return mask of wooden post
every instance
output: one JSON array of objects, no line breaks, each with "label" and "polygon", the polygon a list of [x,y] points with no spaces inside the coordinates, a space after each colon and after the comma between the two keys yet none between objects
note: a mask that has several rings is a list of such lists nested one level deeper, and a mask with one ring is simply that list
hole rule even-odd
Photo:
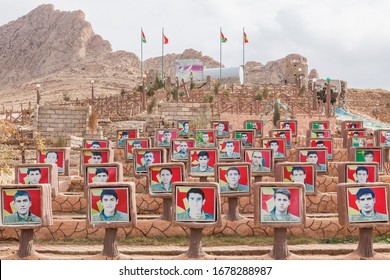
[{"label": "wooden post", "polygon": [[190,228],[190,241],[189,248],[185,255],[189,258],[200,258],[205,256],[207,254],[203,251],[202,246],[202,234],[203,228]]},{"label": "wooden post", "polygon": [[326,116],[329,117],[331,116],[331,106],[330,102],[331,98],[331,89],[330,80],[327,81],[326,90]]},{"label": "wooden post", "polygon": [[32,255],[33,251],[34,253],[33,246],[33,229],[21,229],[21,233],[19,245],[19,249],[17,253],[17,254],[20,258],[24,258]]},{"label": "wooden post", "polygon": [[116,228],[106,228],[105,230],[104,245],[102,255],[110,258],[117,257],[119,254],[119,252],[117,248],[117,233],[118,229]]},{"label": "wooden post", "polygon": [[239,213],[238,211],[239,197],[228,197],[228,212],[226,216],[224,217],[226,220],[233,221],[244,219]]},{"label": "wooden post", "polygon": [[371,228],[359,228],[359,240],[357,250],[356,248],[355,253],[364,258],[369,258],[374,256],[375,252],[373,249],[373,243],[372,239],[373,231],[373,227],[369,227]]},{"label": "wooden post", "polygon": [[171,221],[172,217],[172,198],[170,197],[164,197],[163,200],[163,211],[161,217],[162,220]]},{"label": "wooden post", "polygon": [[286,236],[287,228],[274,228],[274,241],[273,248],[270,253],[270,255],[273,259],[280,260],[286,259],[290,254],[288,250],[287,243],[287,238]]}]

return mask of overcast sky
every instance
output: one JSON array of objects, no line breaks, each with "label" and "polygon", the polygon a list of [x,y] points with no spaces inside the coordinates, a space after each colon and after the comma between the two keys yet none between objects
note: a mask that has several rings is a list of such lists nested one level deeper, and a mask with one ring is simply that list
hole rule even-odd
[{"label": "overcast sky", "polygon": [[291,53],[299,53],[307,58],[309,69],[316,68],[321,78],[341,79],[348,81],[348,87],[365,88],[382,88],[390,90],[390,76],[389,72],[390,56],[390,1],[386,0],[211,0],[142,0],[138,1],[124,0],[27,0],[0,0],[0,26],[26,14],[41,4],[50,3],[57,9],[63,11],[82,10],[86,15],[86,20],[90,22],[95,32],[110,42],[114,50],[125,50],[140,56],[140,30],[142,26],[148,43],[143,48],[144,59],[161,55],[161,31],[163,26],[170,43],[164,47],[164,53],[182,53],[185,49],[192,48],[219,61],[220,51],[219,36],[220,26],[228,40],[223,46],[222,63],[227,67],[242,65],[242,32],[244,27],[250,42],[245,45],[245,61],[256,61],[263,64],[282,58]]}]

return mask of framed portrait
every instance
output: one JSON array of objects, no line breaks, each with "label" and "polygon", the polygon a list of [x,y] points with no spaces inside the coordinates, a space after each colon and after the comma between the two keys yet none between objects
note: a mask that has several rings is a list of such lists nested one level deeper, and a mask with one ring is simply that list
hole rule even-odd
[{"label": "framed portrait", "polygon": [[84,139],[83,142],[83,148],[90,149],[94,148],[98,149],[103,148],[110,148],[110,142],[112,142],[108,140],[96,139]]},{"label": "framed portrait", "polygon": [[148,171],[147,167],[151,164],[155,163],[165,163],[166,161],[166,150],[163,148],[140,148],[134,150],[134,159],[133,157],[134,165],[133,163],[134,170],[134,174],[139,175],[147,175]]},{"label": "framed portrait", "polygon": [[366,136],[367,134],[366,129],[364,128],[360,129],[347,129],[342,131],[343,141],[343,147],[346,148],[347,148],[348,143],[348,139],[352,137],[357,137]]},{"label": "framed portrait", "polygon": [[250,165],[250,169],[252,177],[253,176],[259,176],[272,175],[274,170],[273,171],[274,166],[273,151],[272,149],[260,148],[253,148],[249,149],[244,149],[244,162],[249,163]]},{"label": "framed portrait", "polygon": [[348,149],[351,147],[372,147],[376,146],[376,137],[374,136],[352,136],[348,138],[347,139],[347,147]]},{"label": "framed portrait", "polygon": [[42,184],[26,185],[15,184],[11,185],[0,185],[1,201],[1,227],[10,227],[22,229],[33,228],[44,226],[51,226],[53,222],[52,208],[47,205],[51,205],[51,195],[50,197],[51,187],[49,184]]},{"label": "framed portrait", "polygon": [[136,138],[134,139],[126,139],[125,142],[125,149],[126,161],[128,162],[132,162],[133,160],[133,153],[134,149],[139,148],[147,148],[151,147],[151,142],[150,138]]},{"label": "framed portrait", "polygon": [[194,137],[195,133],[195,131],[194,127],[191,126],[191,121],[189,120],[178,120],[177,122],[178,136],[181,137],[187,138],[192,137]]},{"label": "framed portrait", "polygon": [[226,121],[220,120],[218,121],[212,121],[212,127],[215,131],[215,137],[218,138],[228,138],[230,137],[229,128],[229,121]]},{"label": "framed portrait", "polygon": [[114,154],[112,149],[82,149],[81,152],[80,174],[83,175],[84,173],[84,165],[87,164],[96,164],[113,162],[113,160]]},{"label": "framed portrait", "polygon": [[195,147],[195,140],[193,139],[178,139],[174,140],[171,140],[170,159],[172,161],[188,162],[189,153],[189,149]]},{"label": "framed portrait", "polygon": [[87,223],[88,227],[96,227],[111,228],[135,226],[137,222],[136,211],[135,188],[135,184],[132,182],[120,182],[118,183],[99,183],[90,185],[88,191],[88,208]]},{"label": "framed portrait", "polygon": [[69,176],[70,168],[70,150],[69,146],[64,148],[49,148],[43,151],[37,151],[37,163],[46,163],[50,164],[53,163],[57,165],[58,169],[58,175],[60,175]]},{"label": "framed portrait", "polygon": [[305,187],[305,192],[307,195],[316,193],[316,175],[315,168],[316,168],[314,163],[278,163],[275,168],[275,180],[283,182],[303,183]]},{"label": "framed portrait", "polygon": [[214,148],[215,146],[216,137],[215,136],[215,131],[213,130],[196,129],[195,132],[195,147],[200,148]]},{"label": "framed portrait", "polygon": [[328,121],[311,121],[309,124],[309,129],[314,130],[330,130],[330,122]]},{"label": "framed portrait", "polygon": [[221,213],[218,184],[210,182],[176,182],[173,186],[173,210],[172,221],[174,225],[194,228],[217,227],[221,225]]},{"label": "framed portrait", "polygon": [[305,206],[305,194],[304,185],[300,183],[267,182],[254,183],[254,226],[261,226],[266,225],[274,227],[304,227],[306,219]]},{"label": "framed portrait", "polygon": [[219,139],[218,142],[218,160],[222,162],[225,161],[241,161],[242,157],[241,152],[241,140],[235,139]]},{"label": "framed portrait", "polygon": [[286,143],[286,139],[284,138],[263,138],[262,141],[262,147],[265,148],[269,148],[273,150],[273,154],[275,162],[276,161],[282,161],[286,159],[286,154],[287,150]]},{"label": "framed portrait", "polygon": [[147,179],[148,192],[151,196],[160,197],[172,197],[172,189],[173,183],[185,181],[185,167],[184,163],[179,162],[175,163],[153,164],[148,166],[149,172],[148,170],[149,175]]},{"label": "framed portrait", "polygon": [[333,159],[333,139],[331,138],[308,138],[307,141],[307,146],[312,147],[323,148],[323,147],[327,148],[327,158],[329,159]]},{"label": "framed portrait", "polygon": [[287,148],[291,148],[292,146],[292,133],[291,129],[274,129],[270,131],[270,137],[275,138],[285,138],[286,140],[286,146]]},{"label": "framed portrait", "polygon": [[365,164],[354,162],[342,162],[338,164],[338,172],[339,178],[338,182],[341,183],[360,183],[360,184],[377,182],[379,177],[378,172],[378,163],[365,163]]},{"label": "framed portrait", "polygon": [[301,162],[314,163],[316,166],[316,173],[327,174],[328,172],[327,150],[324,146],[324,148],[302,148],[298,149],[297,154],[297,162]]},{"label": "framed portrait", "polygon": [[156,146],[161,147],[167,148],[169,149],[171,144],[171,140],[177,139],[178,137],[178,130],[176,129],[157,129],[156,132]]},{"label": "framed portrait", "polygon": [[125,140],[131,138],[129,139],[138,138],[139,136],[139,134],[138,129],[124,129],[120,130],[117,130],[117,148],[124,148],[125,146]]},{"label": "framed portrait", "polygon": [[26,185],[49,184],[52,186],[52,197],[57,196],[59,191],[58,176],[57,166],[54,164],[19,164],[15,166],[15,180],[16,184]]},{"label": "framed portrait", "polygon": [[221,196],[232,196],[236,197],[241,196],[248,196],[251,194],[250,181],[251,172],[249,163],[218,163],[215,167],[215,178],[218,183],[220,188],[220,192]]},{"label": "framed portrait", "polygon": [[263,133],[262,135],[263,125],[263,121],[259,120],[247,120],[245,121],[244,122],[244,129],[251,129],[255,130],[255,136],[258,137],[262,137]]},{"label": "framed portrait", "polygon": [[255,147],[255,130],[252,130],[247,129],[243,130],[235,130],[233,133],[234,139],[238,139],[241,140],[241,144],[242,148],[251,148]]},{"label": "framed portrait", "polygon": [[376,130],[375,133],[376,138],[378,142],[378,145],[382,147],[389,148],[390,148],[390,129],[386,129],[388,130]]},{"label": "framed portrait", "polygon": [[84,191],[86,196],[88,192],[87,189],[90,184],[99,183],[110,183],[119,182],[123,181],[123,167],[121,163],[112,162],[114,163],[92,164],[87,164],[84,166],[85,170],[84,175]]},{"label": "framed portrait", "polygon": [[189,167],[188,171],[190,176],[197,177],[201,177],[214,176],[214,169],[215,165],[218,161],[218,155],[217,157],[218,150],[215,148],[202,149],[198,148],[190,148],[189,151],[189,159],[188,165]]},{"label": "framed portrait", "polygon": [[374,226],[372,227],[381,226],[389,226],[389,183],[377,183],[353,184],[342,183],[344,184],[339,184],[337,189],[339,222],[342,226],[354,226],[361,227]]},{"label": "framed portrait", "polygon": [[384,152],[383,148],[379,147],[369,147],[371,148],[360,147],[354,148],[356,147],[351,147],[349,150],[348,156],[350,161],[369,163],[371,162],[375,162],[379,164],[378,169],[379,167],[379,172],[382,172],[383,168],[383,160]]},{"label": "framed portrait", "polygon": [[288,130],[289,128],[291,131],[291,136],[297,136],[298,124],[297,120],[280,120],[278,121],[277,122],[277,127],[280,129]]},{"label": "framed portrait", "polygon": [[363,123],[362,121],[350,120],[346,120],[341,122],[341,130],[351,129],[362,128],[363,128]]},{"label": "framed portrait", "polygon": [[306,138],[331,138],[331,131],[329,130],[307,130]]}]

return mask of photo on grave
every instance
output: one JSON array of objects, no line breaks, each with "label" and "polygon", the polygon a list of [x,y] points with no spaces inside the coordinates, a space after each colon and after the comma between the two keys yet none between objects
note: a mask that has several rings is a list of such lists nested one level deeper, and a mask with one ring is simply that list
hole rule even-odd
[{"label": "photo on grave", "polygon": [[51,183],[50,172],[49,167],[48,167],[29,166],[31,167],[19,167],[17,168],[18,176],[18,183],[21,184],[49,184]]},{"label": "photo on grave", "polygon": [[96,149],[103,148],[109,148],[109,140],[91,139],[84,139],[83,144],[83,148],[88,148],[86,149],[93,148],[98,148]]},{"label": "photo on grave", "polygon": [[59,174],[63,174],[65,170],[65,152],[64,150],[60,150],[50,149],[51,150],[42,151],[38,151],[38,158],[37,162],[40,163],[53,163],[57,165],[58,167],[58,172]]},{"label": "photo on grave", "polygon": [[195,130],[195,146],[198,148],[214,148],[215,146],[215,131],[213,130]]},{"label": "photo on grave", "polygon": [[264,121],[256,120],[248,120],[244,121],[244,129],[251,129],[255,130],[255,135],[256,137],[260,137],[262,136],[263,122]]},{"label": "photo on grave", "polygon": [[325,148],[317,148],[313,149],[299,149],[298,154],[298,162],[305,162],[312,163],[316,164],[316,172],[319,173],[327,173],[328,169],[327,158],[327,149]]},{"label": "photo on grave", "polygon": [[345,131],[347,131],[347,138],[349,138],[355,136],[355,137],[358,136],[366,136],[367,134],[365,129],[359,129],[361,130],[353,129],[349,129]]},{"label": "photo on grave", "polygon": [[254,148],[252,149],[244,149],[244,162],[248,163],[250,164],[250,168],[252,175],[257,175],[271,173],[273,170],[273,150],[271,149]]},{"label": "photo on grave", "polygon": [[286,140],[286,147],[292,147],[292,134],[290,129],[273,129],[270,136],[273,138],[285,138]]},{"label": "photo on grave", "polygon": [[315,129],[311,130],[310,131],[307,135],[307,138],[330,138],[331,136],[331,131],[329,130],[313,130]]},{"label": "photo on grave", "polygon": [[333,139],[331,138],[326,138],[328,139],[322,138],[321,139],[315,138],[310,138],[308,139],[309,145],[310,147],[314,147],[321,148],[326,147],[327,149],[327,157],[328,159],[332,159],[333,157]]},{"label": "photo on grave", "polygon": [[314,169],[312,165],[306,165],[293,164],[289,165],[283,165],[282,177],[282,181],[285,182],[289,182],[302,183],[305,185],[305,189],[306,193],[310,193],[315,191],[315,173]]},{"label": "photo on grave", "polygon": [[173,140],[177,138],[178,136],[178,130],[176,129],[157,129],[156,132],[156,145],[160,147],[170,148],[171,142],[171,140]]},{"label": "photo on grave", "polygon": [[148,168],[147,170],[148,165],[155,163],[161,163],[165,162],[165,155],[163,151],[163,148],[158,149],[154,148],[145,148],[147,149],[142,148],[140,149],[135,149],[134,152],[134,164],[135,174],[147,174],[148,170]]},{"label": "photo on grave", "polygon": [[328,130],[330,127],[329,121],[311,121],[309,125],[309,129],[322,130]]},{"label": "photo on grave", "polygon": [[275,160],[284,160],[286,157],[286,143],[285,138],[263,138],[262,141],[262,147],[265,148],[269,148],[273,150],[273,155]]},{"label": "photo on grave", "polygon": [[170,155],[171,161],[178,161],[187,162],[188,160],[189,153],[188,151],[189,149],[194,147],[195,145],[195,140],[193,139],[178,139],[176,140],[172,140],[171,143]]},{"label": "photo on grave", "polygon": [[217,155],[217,148],[205,149],[191,148],[193,149],[189,149],[189,176],[214,176],[214,165],[218,162]]},{"label": "photo on grave", "polygon": [[2,222],[4,225],[37,224],[42,223],[41,214],[41,190],[38,188],[29,188],[23,189],[19,188],[17,189],[2,189]]},{"label": "photo on grave", "polygon": [[102,150],[104,149],[96,150],[91,149],[87,150],[84,150],[82,154],[83,159],[82,162],[84,164],[93,164],[108,163],[110,159],[110,150],[106,149]]},{"label": "photo on grave", "polygon": [[177,126],[180,138],[181,137],[193,137],[195,133],[193,127],[191,127],[191,122],[188,120],[178,120],[177,122]]},{"label": "photo on grave", "polygon": [[124,130],[117,130],[117,148],[124,148],[125,146],[125,140],[128,139],[132,139],[137,138],[139,137],[138,133],[138,129],[128,129]]},{"label": "photo on grave", "polygon": [[352,147],[374,147],[375,145],[375,137],[373,136],[351,136],[351,137],[347,139],[347,148]]},{"label": "photo on grave", "polygon": [[149,167],[149,172],[150,176],[148,177],[150,189],[150,193],[172,193],[172,183],[177,182],[184,181],[184,165],[176,163],[177,164],[154,165]]},{"label": "photo on grave", "polygon": [[297,134],[297,121],[295,120],[279,120],[277,123],[277,127],[280,129],[290,129],[291,131],[291,136],[296,136]]},{"label": "photo on grave", "polygon": [[366,165],[350,164],[346,164],[345,169],[346,175],[345,173],[346,183],[363,183],[376,182],[377,180],[377,175],[378,171],[376,165]]},{"label": "photo on grave", "polygon": [[276,185],[273,187],[261,187],[260,189],[259,210],[260,208],[260,223],[302,223],[302,207],[303,193],[301,188],[295,187],[280,187]]},{"label": "photo on grave", "polygon": [[176,205],[174,205],[175,209],[175,221],[186,222],[215,222],[217,218],[217,207],[216,203],[217,199],[217,193],[215,187],[200,187],[182,186],[178,185],[175,189],[175,199]]},{"label": "photo on grave", "polygon": [[361,128],[363,127],[362,124],[362,122],[360,121],[345,121],[345,129]]},{"label": "photo on grave", "polygon": [[216,167],[216,177],[220,187],[220,191],[221,195],[225,193],[239,193],[237,192],[250,193],[250,169],[249,164],[245,163],[235,163],[234,165],[230,164],[218,164]]},{"label": "photo on grave", "polygon": [[150,138],[137,138],[133,139],[126,139],[125,144],[125,152],[127,161],[132,161],[133,159],[134,149],[143,148],[147,148],[151,147]]},{"label": "photo on grave", "polygon": [[389,218],[388,207],[388,197],[387,190],[385,186],[379,186],[361,187],[356,186],[352,187],[347,187],[346,190],[347,212],[349,224],[350,223],[388,222]]},{"label": "photo on grave", "polygon": [[230,134],[229,133],[229,121],[224,121],[221,120],[217,121],[213,121],[212,123],[212,127],[215,131],[215,136],[218,138],[229,138]]},{"label": "photo on grave", "polygon": [[378,135],[379,145],[382,147],[390,147],[390,130],[380,130]]},{"label": "photo on grave", "polygon": [[90,166],[90,165],[86,167],[86,176],[87,184],[96,183],[118,182],[118,175],[119,177],[118,167],[114,166]]},{"label": "photo on grave", "polygon": [[233,134],[234,138],[234,139],[238,139],[241,140],[241,146],[244,148],[251,148],[255,146],[255,131],[253,130],[235,130]]},{"label": "photo on grave", "polygon": [[[368,163],[375,162],[379,164],[379,172],[381,172],[383,168],[383,159],[382,148],[377,148],[373,147],[375,148],[368,148],[370,149],[362,148],[353,148],[354,150],[354,154],[352,154],[352,156],[351,160],[358,162],[364,162]],[[353,153],[353,150],[349,152]]]},{"label": "photo on grave", "polygon": [[90,224],[99,223],[104,223],[108,222],[112,223],[119,222],[130,222],[129,207],[129,189],[124,187],[111,188],[101,187],[103,188],[98,187],[96,188],[91,188],[89,191],[90,196],[89,198]]},{"label": "photo on grave", "polygon": [[240,161],[241,159],[241,140],[235,139],[225,139],[223,140],[218,140],[218,157],[219,161],[226,161],[224,160],[231,161]]}]

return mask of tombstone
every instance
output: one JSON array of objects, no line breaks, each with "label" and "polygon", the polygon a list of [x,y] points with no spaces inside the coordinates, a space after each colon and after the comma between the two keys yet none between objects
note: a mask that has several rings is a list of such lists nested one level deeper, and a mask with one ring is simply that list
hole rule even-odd
[{"label": "tombstone", "polygon": [[285,138],[286,140],[286,148],[292,148],[293,144],[292,143],[292,130],[290,129],[273,129],[269,132],[271,138]]},{"label": "tombstone", "polygon": [[134,149],[139,148],[150,148],[151,146],[151,139],[149,138],[135,138],[133,139],[126,139],[125,142],[125,158],[126,162],[133,162],[133,155]]},{"label": "tombstone", "polygon": [[139,133],[138,129],[120,129],[122,130],[117,130],[116,135],[116,147],[119,148],[125,148],[125,140],[128,139],[132,139],[137,138],[139,137]]},{"label": "tombstone", "polygon": [[191,126],[191,121],[189,120],[178,120],[176,123],[176,127],[178,130],[178,137],[183,138],[185,138],[194,137],[195,133],[195,131],[194,127]]},{"label": "tombstone", "polygon": [[390,129],[382,129],[378,130],[375,130],[375,134],[377,141],[377,145],[386,149],[390,149]]},{"label": "tombstone", "polygon": [[254,179],[255,182],[260,182],[263,176],[273,176],[274,172],[274,165],[273,150],[264,148],[251,148],[247,149],[244,149],[243,152],[244,157],[243,161],[250,164],[251,175]]},{"label": "tombstone", "polygon": [[140,149],[135,149],[133,153],[134,155],[133,162],[134,173],[135,175],[144,176],[148,175],[148,165],[153,164],[161,163],[165,163],[166,161],[166,149],[162,148],[138,148]]},{"label": "tombstone", "polygon": [[42,164],[37,163],[33,164],[17,164],[15,167],[15,183],[23,185],[38,184],[50,184],[52,189],[51,190],[51,194],[53,198],[57,196],[59,191],[58,170],[57,165],[53,163],[51,164]]},{"label": "tombstone", "polygon": [[298,132],[298,121],[296,120],[278,120],[276,124],[276,126],[280,129],[291,129],[292,135],[294,137],[296,137]]},{"label": "tombstone", "polygon": [[363,123],[362,121],[350,120],[346,120],[341,122],[341,128],[342,132],[344,130],[353,128],[354,129],[363,128]]},{"label": "tombstone", "polygon": [[305,189],[304,184],[300,183],[272,182],[261,182],[254,184],[254,226],[260,227],[272,227],[274,230],[274,241],[273,248],[268,255],[272,258],[277,260],[284,259],[292,256],[288,249],[286,231],[287,233],[287,228],[303,228],[306,222]]},{"label": "tombstone", "polygon": [[188,251],[179,257],[194,258],[201,258],[206,256],[206,254],[202,248],[202,230],[209,227],[213,228],[222,226],[221,213],[221,208],[219,186],[217,183],[209,182],[177,182],[173,184],[173,191],[172,195],[173,207],[172,224],[175,226],[189,227],[190,233],[189,247]]},{"label": "tombstone", "polygon": [[45,150],[41,151],[37,150],[37,163],[55,163],[58,167],[58,175],[69,176],[70,176],[70,150],[72,150],[68,147],[64,147],[56,148],[58,147],[53,147],[51,148],[46,148]]},{"label": "tombstone", "polygon": [[242,153],[242,141],[238,139],[218,139],[217,148],[218,146],[218,161],[223,162],[235,162],[242,161],[243,158]]},{"label": "tombstone", "polygon": [[242,130],[237,130],[233,131],[233,138],[239,140],[241,140],[241,144],[242,148],[251,148],[255,147],[256,142],[255,141],[256,137],[256,133],[254,129],[240,129]]},{"label": "tombstone", "polygon": [[102,256],[112,258],[119,258],[120,254],[117,248],[117,234],[118,228],[129,227],[135,227],[137,224],[137,212],[135,192],[135,184],[132,182],[120,182],[116,183],[108,183],[90,184],[88,187],[88,200],[87,227],[96,229],[101,228],[105,228],[105,233],[103,250],[101,254]]},{"label": "tombstone", "polygon": [[329,130],[330,128],[330,122],[328,121],[311,121],[309,124],[309,129],[312,130],[312,129],[319,130]]},{"label": "tombstone", "polygon": [[346,147],[349,151],[349,148],[354,147],[372,147],[377,146],[376,142],[376,138],[377,137],[369,135],[371,136],[352,136],[347,138],[347,145]]},{"label": "tombstone", "polygon": [[215,131],[215,137],[218,138],[229,138],[230,136],[229,125],[229,121],[223,120],[220,120],[216,121],[212,121],[211,125],[212,127]]},{"label": "tombstone", "polygon": [[296,159],[297,162],[303,162],[314,163],[316,166],[316,173],[324,175],[324,174],[328,174],[328,165],[327,152],[327,148],[323,147],[324,148],[316,148],[312,147],[314,148],[300,148],[297,150]]},{"label": "tombstone", "polygon": [[189,149],[194,148],[195,146],[195,141],[194,139],[182,138],[183,139],[179,139],[171,140],[171,149],[170,147],[169,155],[170,161],[175,162],[181,162],[186,163],[188,162],[189,154]]},{"label": "tombstone", "polygon": [[200,148],[214,148],[216,145],[216,140],[215,131],[210,129],[196,129],[195,132],[195,147]]},{"label": "tombstone", "polygon": [[111,149],[107,148],[103,149],[99,149],[81,149],[80,158],[80,175],[84,175],[84,165],[89,164],[94,164],[109,163],[114,161],[114,151]]},{"label": "tombstone", "polygon": [[238,213],[238,201],[239,197],[251,195],[251,172],[249,163],[219,163],[215,165],[215,179],[218,183],[221,197],[228,197],[228,212],[224,219],[232,221],[237,220],[244,218]]},{"label": "tombstone", "polygon": [[379,164],[375,162],[368,163],[354,162],[342,162],[338,164],[338,171],[339,183],[369,183],[378,182],[379,178]]},{"label": "tombstone", "polygon": [[319,130],[311,129],[306,131],[306,138],[331,138],[331,131],[329,130]]},{"label": "tombstone", "polygon": [[377,162],[379,165],[379,173],[383,172],[384,153],[384,149],[381,147],[351,147],[349,150],[348,155],[348,159],[351,161],[368,163],[369,162]]},{"label": "tombstone", "polygon": [[286,160],[287,156],[286,139],[284,138],[262,138],[261,141],[261,147],[264,148],[271,148],[273,151],[274,160],[275,162],[279,161],[283,161]]},{"label": "tombstone", "polygon": [[316,173],[316,164],[312,163],[304,162],[306,163],[298,162],[284,162],[282,163],[277,163],[275,167],[275,181],[278,182],[299,183],[303,183],[305,187],[305,195],[317,195],[316,178],[317,180]]},{"label": "tombstone", "polygon": [[323,147],[327,148],[327,159],[333,159],[333,138],[307,138],[307,143],[306,143],[308,147],[312,147],[323,148]]},{"label": "tombstone", "polygon": [[351,256],[357,255],[359,259],[366,259],[375,257],[376,253],[373,248],[372,236],[374,227],[389,227],[389,221],[390,187],[388,183],[379,183],[353,184],[348,184],[346,183],[338,184],[337,190],[338,214],[339,224],[345,227],[357,227],[359,231],[359,240],[357,249],[351,254],[345,257],[350,260]]},{"label": "tombstone", "polygon": [[367,131],[366,128],[361,128],[359,129],[348,129],[342,130],[343,143],[343,147],[346,148],[347,148],[348,143],[348,139],[352,137],[358,137],[365,136],[367,135]]},{"label": "tombstone", "polygon": [[0,185],[1,201],[1,216],[0,229],[12,228],[21,230],[19,241],[19,248],[16,254],[18,258],[26,258],[36,254],[33,248],[33,234],[34,230],[43,227],[48,227],[53,225],[52,203],[51,192],[52,186],[48,184],[34,184],[26,185],[14,184],[12,185]]},{"label": "tombstone", "polygon": [[258,137],[262,137],[263,133],[263,128],[264,124],[263,121],[259,120],[245,120],[243,125],[244,129],[254,129],[255,131],[255,136]]},{"label": "tombstone", "polygon": [[148,165],[147,191],[151,197],[158,197],[163,199],[163,213],[160,219],[169,221],[172,220],[172,187],[173,183],[185,181],[186,176],[185,173],[185,167],[184,163],[176,162],[177,163],[172,163],[152,164]]},{"label": "tombstone", "polygon": [[176,129],[156,129],[156,139],[155,146],[158,147],[163,147],[167,149],[170,149],[171,144],[171,140],[179,138],[178,137],[178,130]]},{"label": "tombstone", "polygon": [[84,194],[86,198],[88,194],[88,186],[91,184],[105,183],[109,183],[122,182],[123,180],[123,167],[121,163],[112,162],[110,163],[92,164],[88,164],[84,165]]},{"label": "tombstone", "polygon": [[98,139],[91,139],[87,138],[89,139],[83,139],[83,142],[82,147],[87,149],[92,148],[90,149],[95,148],[99,149],[102,148],[110,148],[114,145],[113,144],[110,140]]}]

